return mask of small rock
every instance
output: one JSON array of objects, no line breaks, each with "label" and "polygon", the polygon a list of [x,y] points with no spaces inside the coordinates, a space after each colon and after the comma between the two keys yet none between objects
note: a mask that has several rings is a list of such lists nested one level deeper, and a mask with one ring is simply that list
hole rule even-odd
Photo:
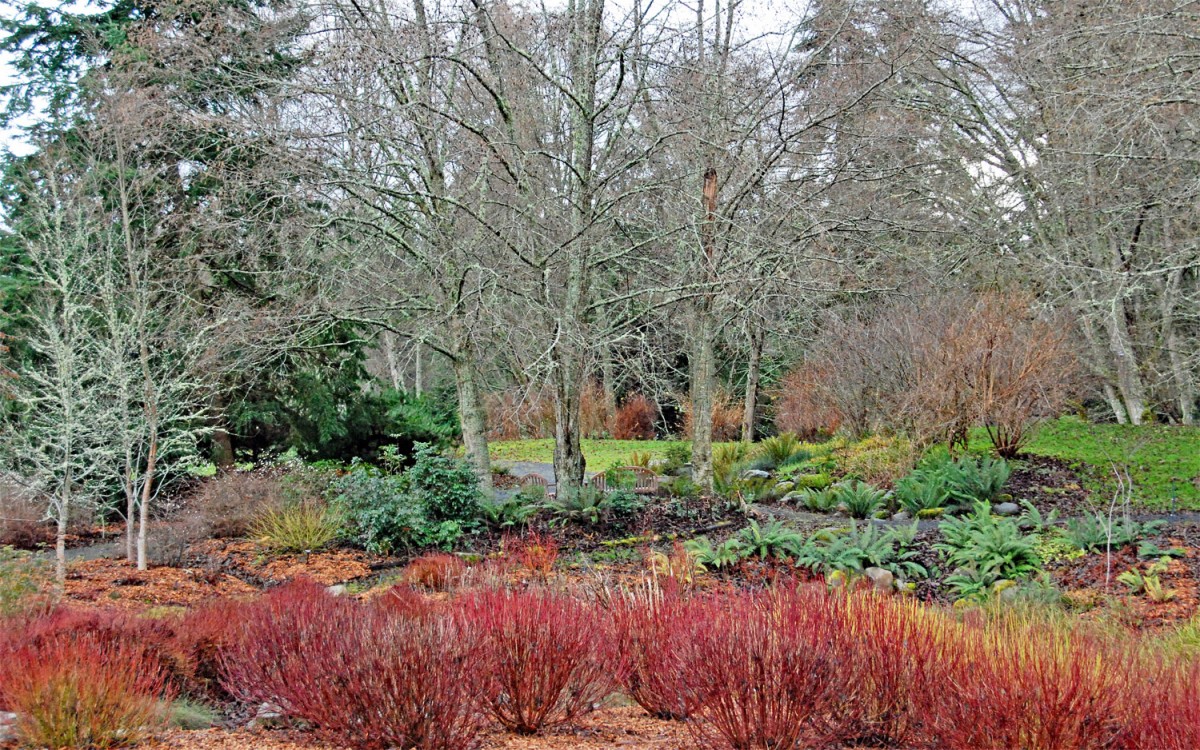
[{"label": "small rock", "polygon": [[685,464],[674,471],[674,476],[681,477],[691,480],[693,477],[693,469],[691,464]]},{"label": "small rock", "polygon": [[280,724],[283,717],[282,708],[276,704],[265,702],[258,707],[255,717],[247,723],[246,728],[251,729],[267,726],[276,726]]},{"label": "small rock", "polygon": [[906,511],[902,510],[892,515],[891,520],[899,522],[907,521],[911,519],[911,515]]},{"label": "small rock", "polygon": [[827,583],[830,587],[837,588],[844,587],[847,583],[847,576],[845,572],[841,570],[834,570],[827,578]]},{"label": "small rock", "polygon": [[794,482],[788,481],[781,482],[778,482],[775,486],[775,490],[780,493],[786,494],[793,490],[795,486]]},{"label": "small rock", "polygon": [[6,743],[16,739],[16,725],[17,714],[9,712],[0,712],[0,743]]},{"label": "small rock", "polygon": [[743,480],[752,479],[766,479],[770,478],[770,473],[766,471],[757,469],[748,469],[742,473],[741,477]]},{"label": "small rock", "polygon": [[878,591],[885,593],[892,593],[895,589],[895,577],[891,572],[877,567],[869,567],[864,571],[864,575],[871,581],[874,588]]},{"label": "small rock", "polygon": [[1018,598],[1020,592],[1020,588],[1017,582],[1007,579],[1002,579],[993,584],[993,593],[1002,601],[1010,602]]},{"label": "small rock", "polygon": [[1004,502],[993,506],[992,511],[995,514],[1001,516],[1014,516],[1020,514],[1020,508],[1017,504],[1010,502]]},{"label": "small rock", "polygon": [[794,505],[799,503],[803,496],[802,492],[791,491],[793,492],[787,492],[780,500],[781,503]]},{"label": "small rock", "polygon": [[327,592],[331,595],[337,597],[348,595],[348,587],[344,584],[339,584],[335,585],[327,586]]}]

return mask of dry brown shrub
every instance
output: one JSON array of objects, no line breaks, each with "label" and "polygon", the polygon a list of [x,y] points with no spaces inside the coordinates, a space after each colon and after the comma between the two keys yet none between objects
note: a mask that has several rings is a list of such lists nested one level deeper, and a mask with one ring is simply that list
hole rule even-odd
[{"label": "dry brown shrub", "polygon": [[279,479],[248,472],[233,471],[221,474],[203,483],[191,501],[191,508],[204,521],[208,535],[217,538],[243,537],[247,535],[256,519],[266,510],[279,507],[283,501],[282,487]]},{"label": "dry brown shrub", "polygon": [[806,362],[793,369],[781,381],[775,393],[776,416],[774,422],[779,433],[791,432],[805,440],[811,440],[835,433],[843,421],[841,414],[830,402],[822,397],[820,384],[829,380],[828,367]]},{"label": "dry brown shrub", "polygon": [[[717,389],[713,395],[713,430],[712,441],[717,442],[728,442],[740,440],[743,411],[743,404],[722,389]],[[682,426],[684,434],[690,437],[692,433],[691,404],[690,398],[681,399],[680,407],[683,414]]]},{"label": "dry brown shrub", "polygon": [[1035,421],[1058,414],[1075,391],[1078,368],[1069,324],[1038,315],[1028,295],[987,292],[978,294],[955,293],[890,303],[871,318],[830,318],[804,364],[812,393],[800,392],[797,408],[818,403],[837,414],[844,429],[858,434],[886,430],[903,430],[922,446],[939,440],[964,446],[971,427],[985,426],[999,455],[1009,457],[1019,453]]},{"label": "dry brown shrub", "polygon": [[654,427],[657,410],[653,402],[641,393],[628,395],[614,415],[612,422],[612,437],[619,440],[651,440],[656,436]]}]

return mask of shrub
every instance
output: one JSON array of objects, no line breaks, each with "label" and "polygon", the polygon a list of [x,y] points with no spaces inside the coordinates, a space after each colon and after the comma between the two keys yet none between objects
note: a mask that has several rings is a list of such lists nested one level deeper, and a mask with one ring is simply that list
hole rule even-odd
[{"label": "shrub", "polygon": [[914,517],[923,511],[940,509],[946,507],[951,498],[951,491],[944,473],[938,470],[917,469],[896,483],[894,494],[900,507]]},{"label": "shrub", "polygon": [[1053,748],[1057,750],[1097,750],[1113,747],[1122,736],[1123,710],[1128,705],[1132,687],[1142,675],[1127,672],[1136,662],[1135,656],[1102,643],[1094,636],[1079,632],[1054,632],[1047,629],[1007,624],[994,626],[958,641],[966,653],[952,679],[954,700],[945,701],[934,713],[938,746],[956,750],[1008,750],[1012,748]]},{"label": "shrub", "polygon": [[420,556],[406,566],[402,575],[403,580],[411,586],[419,586],[436,591],[448,591],[459,583],[467,568],[466,562],[455,555],[444,553],[431,553]]},{"label": "shrub", "polygon": [[480,501],[480,517],[488,527],[494,530],[504,530],[527,525],[538,512],[545,500],[545,489],[537,486],[524,487],[516,494],[502,500]]},{"label": "shrub", "polygon": [[339,513],[322,502],[306,501],[266,509],[255,521],[250,531],[260,544],[276,552],[297,553],[319,550],[336,540],[341,532],[342,518]]},{"label": "shrub", "polygon": [[1142,671],[1149,671],[1150,679],[1140,679],[1135,684],[1137,690],[1125,712],[1126,726],[1118,746],[1122,750],[1142,750],[1146,748],[1157,750],[1192,750],[1200,746],[1200,662],[1189,660],[1168,664],[1161,659],[1147,659],[1143,660]]},{"label": "shrub", "polygon": [[847,531],[828,530],[814,534],[797,555],[797,565],[828,575],[835,572],[862,574],[869,566],[887,570],[900,579],[920,579],[929,577],[929,571],[918,562],[916,552],[912,548],[917,526],[915,521],[913,526],[882,531],[878,525],[869,523],[861,527],[854,523]]},{"label": "shrub", "polygon": [[847,513],[853,518],[860,519],[873,518],[885,505],[887,498],[886,492],[867,483],[859,481],[849,481],[836,485],[836,505],[844,506]]},{"label": "shrub", "polygon": [[800,492],[799,504],[809,510],[816,512],[830,512],[836,509],[839,501],[839,491],[835,488],[828,487],[823,489],[805,489]]},{"label": "shrub", "polygon": [[627,396],[617,410],[612,420],[612,437],[619,440],[652,440],[655,436],[654,424],[657,412],[655,405],[643,394],[638,393]]},{"label": "shrub", "polygon": [[987,503],[977,503],[973,515],[960,519],[947,519],[939,525],[944,540],[934,546],[945,556],[949,566],[959,568],[960,572],[947,578],[947,583],[957,589],[960,598],[981,598],[998,580],[1016,580],[1028,577],[1040,570],[1041,562],[1036,550],[1036,536],[1023,534],[1014,521],[991,516]]},{"label": "shrub", "polygon": [[589,485],[561,492],[552,500],[548,500],[544,506],[553,517],[553,521],[560,524],[577,523],[596,526],[604,518],[610,507],[610,497],[603,491]]},{"label": "shrub", "polygon": [[701,606],[669,589],[649,589],[640,595],[629,596],[618,602],[615,612],[618,627],[621,659],[625,667],[623,685],[629,696],[651,715],[658,718],[680,720],[688,718],[696,708],[698,695],[689,683],[684,669],[687,653],[706,612]]},{"label": "shrub", "polygon": [[770,465],[762,468],[772,469],[790,462],[797,462],[811,457],[810,453],[802,448],[803,443],[795,433],[785,432],[778,435],[764,439],[756,446],[755,453],[757,457],[769,459]]},{"label": "shrub", "polygon": [[917,605],[867,594],[848,596],[838,609],[841,621],[837,636],[843,667],[838,673],[837,693],[842,699],[834,713],[836,738],[847,746],[913,747],[928,739],[929,720],[945,700],[954,700],[951,678],[957,675],[961,652],[957,640],[959,636],[952,622],[940,613]]},{"label": "shrub", "polygon": [[917,455],[912,443],[903,438],[877,435],[846,446],[836,452],[840,466],[846,477],[857,479],[881,486],[891,486],[896,480],[905,475],[913,468]]},{"label": "shrub", "polygon": [[326,740],[376,750],[392,747],[451,750],[475,747],[482,718],[474,697],[480,686],[475,681],[475,638],[465,622],[438,615],[399,617],[383,607],[368,607],[349,599],[332,597],[316,584],[303,582],[283,586],[249,607],[232,640],[221,652],[221,669],[226,686],[238,699],[253,703],[267,702],[279,705],[286,715],[306,721]]},{"label": "shrub", "polygon": [[173,695],[164,670],[153,654],[136,641],[118,641],[85,632],[60,631],[25,642],[0,646],[0,705],[17,714],[17,732],[22,741],[34,747],[64,748],[69,747],[106,748],[135,744],[165,726],[169,713],[166,709]]},{"label": "shrub", "polygon": [[507,553],[511,553],[523,568],[534,573],[544,579],[548,577],[552,571],[559,553],[559,546],[557,540],[549,535],[533,532],[522,538],[504,537],[503,546]]},{"label": "shrub", "polygon": [[348,537],[369,552],[377,554],[388,554],[399,550],[432,546],[451,546],[461,534],[461,527],[455,521],[435,522],[426,515],[425,507],[408,492],[407,482],[403,476],[382,473],[376,469],[357,463],[350,471],[333,481],[330,489],[331,503],[346,519]]},{"label": "shrub", "polygon": [[821,385],[830,382],[830,377],[824,365],[813,363],[803,363],[786,374],[780,382],[775,394],[775,424],[778,430],[795,433],[808,439],[835,434],[842,422],[842,415],[821,392]]},{"label": "shrub", "polygon": [[801,489],[814,489],[818,490],[828,488],[833,484],[833,480],[828,473],[820,473],[816,474],[798,474],[793,476],[792,480],[796,488]]},{"label": "shrub", "polygon": [[51,571],[48,563],[36,557],[33,553],[15,550],[11,547],[0,546],[0,617],[21,613],[35,612],[48,607],[50,603]]},{"label": "shrub", "polygon": [[217,538],[241,537],[249,534],[255,521],[266,511],[282,505],[282,488],[278,479],[240,471],[231,471],[204,481],[190,502],[208,528],[208,535]]},{"label": "shrub", "polygon": [[981,458],[965,455],[935,466],[930,470],[941,474],[945,481],[951,497],[958,503],[970,506],[977,502],[994,502],[998,499],[1011,474],[1011,468],[1004,459]]},{"label": "shrub", "polygon": [[483,677],[482,696],[493,717],[509,730],[524,734],[535,733],[548,726],[570,721],[599,704],[611,691],[619,678],[615,636],[610,619],[586,604],[566,596],[535,590],[518,592],[491,589],[462,600],[458,618],[479,631],[478,670]]},{"label": "shrub", "polygon": [[430,444],[416,443],[413,464],[405,473],[409,491],[422,503],[428,517],[435,523],[452,522],[465,529],[473,526],[479,513],[479,481],[467,462],[443,454]]},{"label": "shrub", "polygon": [[839,626],[824,593],[807,589],[781,588],[756,594],[741,592],[705,599],[705,608],[697,617],[681,671],[685,682],[696,694],[690,727],[702,747],[724,747],[742,750],[819,746],[830,734],[828,722],[838,698],[833,688],[840,666],[834,644]]}]

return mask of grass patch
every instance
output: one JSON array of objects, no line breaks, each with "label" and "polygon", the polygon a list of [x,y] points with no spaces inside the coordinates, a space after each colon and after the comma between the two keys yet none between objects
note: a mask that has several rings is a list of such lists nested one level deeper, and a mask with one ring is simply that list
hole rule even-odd
[{"label": "grass patch", "polygon": [[[589,471],[603,471],[614,465],[625,465],[633,452],[649,452],[653,458],[665,458],[667,449],[672,446],[688,444],[684,441],[652,440],[599,440],[583,439],[582,448]],[[488,444],[492,461],[552,463],[553,459],[554,439],[538,439],[534,440],[500,441]]]},{"label": "grass patch", "polygon": [[[1200,510],[1200,488],[1195,481],[1200,475],[1200,428],[1162,425],[1143,425],[1091,424],[1074,417],[1064,417],[1044,424],[1037,429],[1026,448],[1026,453],[1062,459],[1078,471],[1097,502],[1107,503],[1118,489],[1113,473],[1113,465],[1128,467],[1134,484],[1133,501],[1140,507],[1156,510],[1170,510],[1173,501],[1176,509]],[[972,437],[972,449],[986,446],[986,436],[981,433]]]}]

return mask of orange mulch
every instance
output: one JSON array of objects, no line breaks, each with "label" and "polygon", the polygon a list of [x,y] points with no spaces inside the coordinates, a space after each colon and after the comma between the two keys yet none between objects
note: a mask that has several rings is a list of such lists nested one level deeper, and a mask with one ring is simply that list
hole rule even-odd
[{"label": "orange mulch", "polygon": [[[599,750],[609,748],[621,748],[627,750],[681,750],[699,747],[681,723],[653,719],[636,707],[620,707],[601,710],[580,719],[576,724],[548,730],[539,736],[530,737],[515,735],[498,729],[486,732],[482,739],[481,750]],[[143,748],[151,750],[313,750],[320,748],[342,750],[337,746],[323,743],[302,732],[291,730],[233,730],[212,729],[199,731],[173,731]]]},{"label": "orange mulch", "polygon": [[188,606],[215,596],[243,596],[255,593],[255,588],[231,575],[193,568],[153,567],[145,571],[138,571],[135,565],[124,560],[99,559],[72,563],[69,568],[65,592],[66,599],[74,603],[136,609],[158,606]]},{"label": "orange mulch", "polygon": [[304,575],[326,585],[333,585],[361,579],[371,576],[370,560],[376,559],[359,550],[335,549],[305,554],[265,555],[263,549],[253,542],[209,539],[192,546],[190,551],[208,559],[210,567],[224,569],[235,568],[249,576],[260,579],[267,583],[279,583]]}]

